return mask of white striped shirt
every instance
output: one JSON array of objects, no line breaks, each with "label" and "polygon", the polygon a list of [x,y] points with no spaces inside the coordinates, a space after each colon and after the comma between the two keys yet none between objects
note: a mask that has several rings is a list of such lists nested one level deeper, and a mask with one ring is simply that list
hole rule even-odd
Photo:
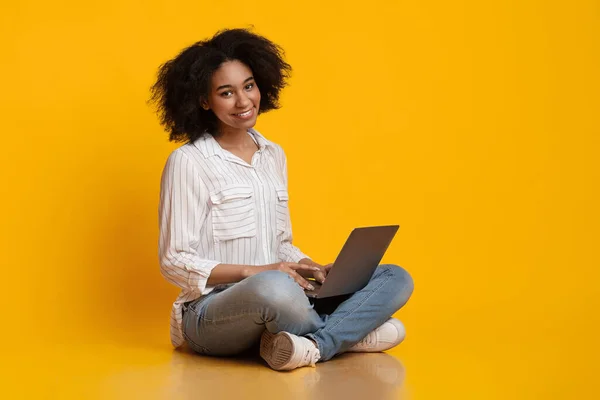
[{"label": "white striped shirt", "polygon": [[159,256],[161,271],[165,279],[183,289],[172,306],[171,321],[171,341],[176,348],[184,343],[182,332],[182,303],[196,299],[212,291],[215,287],[207,285],[207,280],[213,268],[219,264],[265,265],[282,261],[296,262],[308,257],[292,244],[292,234],[288,203],[286,156],[281,146],[269,141],[253,128],[247,131],[259,147],[250,164],[220,146],[212,136],[208,134],[173,151],[168,158],[161,179],[159,210]]}]

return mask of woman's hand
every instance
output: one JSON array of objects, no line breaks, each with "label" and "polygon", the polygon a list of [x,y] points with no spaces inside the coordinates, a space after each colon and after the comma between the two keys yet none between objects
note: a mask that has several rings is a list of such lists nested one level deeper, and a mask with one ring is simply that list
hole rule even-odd
[{"label": "woman's hand", "polygon": [[305,277],[312,277],[318,282],[323,284],[329,271],[333,265],[333,263],[330,263],[324,266],[317,263],[307,258],[305,258],[301,260],[300,259],[299,264],[303,264],[319,268],[317,270],[309,271],[305,274],[302,275]]},{"label": "woman's hand", "polygon": [[310,274],[318,273],[321,269],[317,266],[288,262],[280,262],[278,263],[270,264],[252,268],[252,275],[261,272],[272,270],[278,270],[287,273],[291,277],[303,288],[309,290],[314,290],[314,286],[309,283],[300,273],[301,271],[305,277],[307,273]]}]

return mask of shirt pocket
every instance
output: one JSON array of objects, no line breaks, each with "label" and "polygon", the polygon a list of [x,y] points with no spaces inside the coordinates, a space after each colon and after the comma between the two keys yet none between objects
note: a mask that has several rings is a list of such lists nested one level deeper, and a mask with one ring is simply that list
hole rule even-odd
[{"label": "shirt pocket", "polygon": [[288,205],[289,197],[287,189],[284,187],[277,187],[276,190],[277,195],[276,212],[276,216],[277,234],[280,235],[286,231],[289,217],[289,207]]},{"label": "shirt pocket", "polygon": [[252,186],[248,185],[237,184],[223,187],[218,190],[210,194],[212,206],[211,212],[212,216],[213,236],[215,242],[231,240],[244,237],[253,237],[257,234],[255,209]]}]

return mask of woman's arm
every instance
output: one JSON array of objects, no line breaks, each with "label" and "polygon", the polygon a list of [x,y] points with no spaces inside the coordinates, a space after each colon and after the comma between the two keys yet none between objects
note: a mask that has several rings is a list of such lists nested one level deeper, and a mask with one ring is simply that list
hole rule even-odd
[{"label": "woman's arm", "polygon": [[199,233],[206,213],[208,190],[202,183],[199,173],[190,159],[181,151],[174,151],[168,158],[161,177],[159,211],[159,258],[161,273],[169,282],[185,290],[203,294],[207,288],[207,280],[213,268],[218,265],[220,261],[201,258],[196,247],[200,240]]},{"label": "woman's arm", "polygon": [[212,286],[220,284],[234,283],[242,280],[250,276],[252,269],[257,269],[262,267],[255,266],[231,264],[219,264],[213,268],[207,281],[207,284]]},{"label": "woman's arm", "polygon": [[320,272],[320,268],[314,265],[310,265],[286,262],[277,263],[259,266],[240,265],[232,264],[219,264],[213,268],[207,282],[212,286],[219,284],[224,284],[238,282],[253,275],[266,271],[273,270],[278,270],[288,274],[302,287],[309,290],[315,289],[310,283],[303,278],[302,273],[309,273],[311,274]]}]

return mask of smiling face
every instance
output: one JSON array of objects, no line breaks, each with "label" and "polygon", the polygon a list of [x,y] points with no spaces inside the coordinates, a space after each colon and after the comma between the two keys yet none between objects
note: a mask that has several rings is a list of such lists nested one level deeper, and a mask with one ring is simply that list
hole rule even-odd
[{"label": "smiling face", "polygon": [[225,62],[213,73],[211,81],[211,86],[208,98],[202,102],[203,109],[211,109],[217,117],[219,121],[219,129],[221,133],[233,130],[246,130],[253,127],[256,123],[261,97],[260,92],[254,80],[252,72],[249,67],[239,61],[235,60]]}]

